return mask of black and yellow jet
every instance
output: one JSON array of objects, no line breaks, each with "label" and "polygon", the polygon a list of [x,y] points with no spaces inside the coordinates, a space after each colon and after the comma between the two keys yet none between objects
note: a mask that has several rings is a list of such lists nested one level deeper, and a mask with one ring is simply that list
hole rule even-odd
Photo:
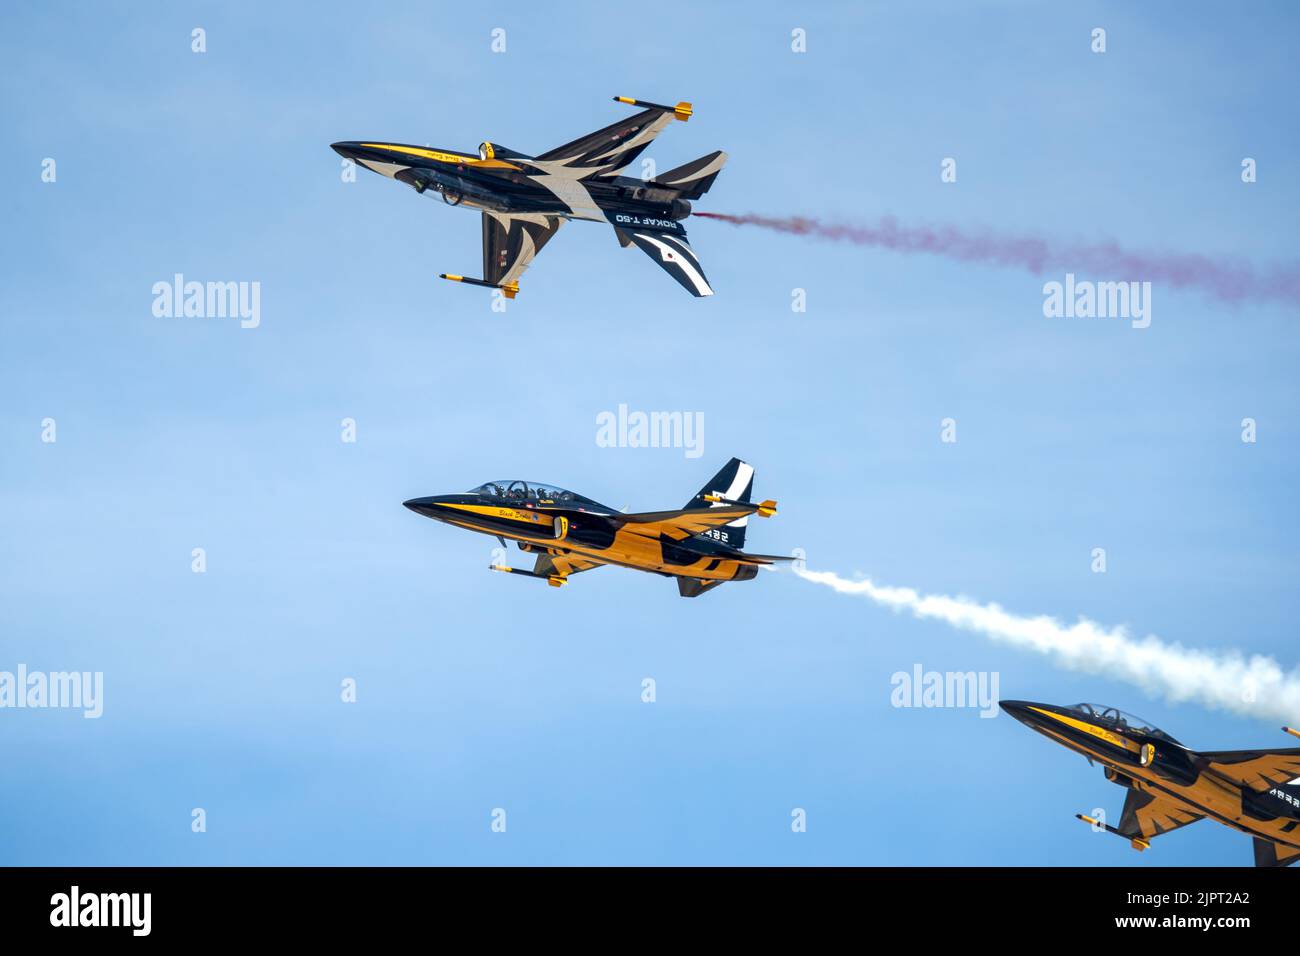
[{"label": "black and yellow jet", "polygon": [[[1283,867],[1300,860],[1300,748],[1196,752],[1185,747],[1167,733],[1115,708],[1092,704],[1061,706],[1009,700],[999,702],[1002,709],[1033,729],[1064,746],[1102,764],[1106,779],[1128,789],[1118,828],[1081,814],[1078,819],[1130,840],[1133,849],[1145,850],[1155,837],[1208,817],[1253,837],[1256,867]],[[1299,738],[1300,731],[1282,728]]]},{"label": "black and yellow jet", "polygon": [[489,482],[465,493],[410,499],[403,504],[414,512],[458,527],[517,542],[520,550],[537,555],[532,571],[493,564],[490,569],[542,579],[557,588],[572,575],[605,565],[619,566],[675,578],[682,597],[695,597],[723,583],[754,579],[759,567],[790,558],[742,552],[747,522],[752,513],[768,518],[776,513],[776,501],[750,502],[755,469],[734,457],[682,509],[640,513],[624,513],[552,484],[519,480]]},{"label": "black and yellow jet", "polygon": [[567,219],[609,222],[622,246],[636,245],[695,297],[713,294],[681,221],[692,213],[691,202],[707,193],[728,157],[720,150],[648,179],[625,177],[622,173],[673,119],[687,121],[694,112],[690,103],[665,106],[617,96],[615,101],[643,108],[639,113],[534,157],[490,142],[481,143],[476,154],[395,143],[350,141],[331,144],[333,149],[348,160],[413,187],[418,193],[441,197],[446,204],[482,210],[483,278],[444,273],[441,278],[500,289],[508,299],[519,293],[519,276]]}]

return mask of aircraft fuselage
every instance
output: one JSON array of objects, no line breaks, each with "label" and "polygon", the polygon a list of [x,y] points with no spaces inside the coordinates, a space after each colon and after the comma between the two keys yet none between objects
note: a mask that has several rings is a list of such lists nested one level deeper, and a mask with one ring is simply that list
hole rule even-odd
[{"label": "aircraft fuselage", "polygon": [[690,214],[690,202],[677,198],[673,190],[659,188],[637,179],[621,176],[577,179],[573,171],[560,165],[524,157],[482,158],[461,152],[400,144],[365,142],[339,142],[332,147],[337,153],[368,169],[411,186],[419,192],[441,197],[448,204],[512,215],[533,214],[606,222],[627,228],[650,227],[663,231],[681,231],[679,221]]},{"label": "aircraft fuselage", "polygon": [[583,506],[567,506],[551,501],[537,502],[547,510],[543,511],[526,501],[511,502],[469,493],[416,498],[403,503],[414,512],[464,529],[518,541],[524,551],[579,555],[604,563],[661,574],[719,581],[748,580],[756,576],[757,568],[728,556],[724,529],[716,532],[719,538],[696,536],[683,541],[639,532],[636,523],[619,526],[617,510],[607,509],[599,511]]},{"label": "aircraft fuselage", "polygon": [[[1251,836],[1300,850],[1300,809],[1283,789],[1256,791],[1214,770],[1201,755],[1168,739],[1102,725],[1083,718],[1065,708],[1036,703],[1009,701],[1002,703],[1003,709],[1037,732],[1107,768],[1107,778],[1141,792],[1151,792],[1192,812],[1210,818]],[[1150,747],[1147,760],[1143,762],[1144,745]]]}]

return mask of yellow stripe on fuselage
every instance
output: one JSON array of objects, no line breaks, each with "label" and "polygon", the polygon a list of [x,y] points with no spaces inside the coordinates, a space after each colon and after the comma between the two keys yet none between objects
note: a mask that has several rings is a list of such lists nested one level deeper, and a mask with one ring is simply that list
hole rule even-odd
[{"label": "yellow stripe on fuselage", "polygon": [[547,515],[535,511],[496,506],[452,503],[442,503],[439,507],[455,509],[485,516],[548,526],[553,523],[552,519]]},{"label": "yellow stripe on fuselage", "polygon": [[1106,741],[1127,750],[1137,750],[1137,745],[1129,741],[1124,737],[1099,726],[1074,718],[1035,707],[1030,707],[1031,710]]},{"label": "yellow stripe on fuselage", "polygon": [[363,147],[378,149],[425,158],[456,165],[469,165],[481,168],[510,169],[520,169],[515,165],[501,160],[491,159],[484,160],[477,157],[444,152],[430,149],[391,144],[361,143]]},{"label": "yellow stripe on fuselage", "polygon": [[[1034,728],[1068,748],[1138,781],[1140,790],[1148,791],[1189,812],[1207,815],[1221,823],[1250,835],[1300,849],[1300,844],[1285,828],[1289,822],[1285,816],[1260,821],[1244,815],[1241,790],[1211,773],[1201,772],[1190,786],[1161,775],[1156,770],[1160,760],[1158,749],[1155,764],[1145,767],[1115,763],[1114,759],[1052,727],[1039,725]],[[1032,707],[1035,712],[1052,717],[1063,724],[1087,730],[1092,735],[1109,742],[1114,734],[1081,721]],[[1138,744],[1123,740],[1125,750],[1136,751]]]}]

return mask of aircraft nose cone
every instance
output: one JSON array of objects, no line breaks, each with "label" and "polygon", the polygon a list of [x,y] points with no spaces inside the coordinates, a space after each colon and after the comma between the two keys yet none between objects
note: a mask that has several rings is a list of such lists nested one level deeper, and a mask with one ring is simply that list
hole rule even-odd
[{"label": "aircraft nose cone", "polygon": [[358,143],[349,141],[342,141],[331,144],[331,148],[342,157],[349,159],[355,159],[357,152]]},{"label": "aircraft nose cone", "polygon": [[428,517],[435,517],[438,503],[436,499],[431,497],[423,497],[419,498],[414,498],[403,502],[403,506],[416,513]]},{"label": "aircraft nose cone", "polygon": [[1004,700],[999,702],[1000,708],[1005,712],[1020,721],[1027,723],[1029,720],[1029,703],[1024,701],[1012,700]]}]

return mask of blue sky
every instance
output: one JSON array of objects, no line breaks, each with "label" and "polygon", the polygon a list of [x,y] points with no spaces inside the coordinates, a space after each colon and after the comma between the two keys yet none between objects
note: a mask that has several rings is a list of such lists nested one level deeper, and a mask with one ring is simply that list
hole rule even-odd
[{"label": "blue sky", "polygon": [[[1163,838],[1141,856],[1071,819],[1101,806],[1117,817],[1124,794],[1089,766],[1004,717],[890,707],[891,674],[908,669],[997,671],[1002,697],[1103,701],[1140,714],[1202,750],[1286,745],[1276,726],[1166,701],[777,574],[683,601],[668,580],[606,568],[556,590],[486,570],[495,542],[417,518],[400,502],[509,475],[547,480],[636,511],[677,506],[733,454],[757,466],[756,494],[780,500],[781,514],[750,529],[751,550],[807,553],[810,566],[1071,619],[1081,615],[1200,648],[1239,648],[1295,664],[1297,403],[1295,306],[1225,303],[1156,286],[1151,325],[1043,318],[1041,276],[691,221],[691,237],[718,295],[697,301],[598,224],[570,224],[539,257],[505,315],[481,291],[438,281],[440,271],[477,274],[479,219],[367,173],[345,184],[330,142],[371,137],[469,150],[484,139],[536,153],[614,120],[613,95],[695,103],[696,117],[668,129],[648,153],[665,169],[720,147],[732,158],[700,210],[941,224],[1272,262],[1296,258],[1295,10],[1267,3],[1241,18],[1214,4],[948,4],[707,5],[675,24],[637,7],[504,5],[490,12],[391,5],[99,4],[7,8],[3,15],[4,344],[0,354],[0,667],[104,672],[104,714],[1,710],[0,862],[15,864],[1248,864],[1248,840],[1208,823]],[[153,317],[151,286],[179,272],[192,279],[261,282],[262,324]],[[595,418],[618,407],[703,413],[705,452],[597,447]],[[1090,573],[1092,548],[1107,548],[1108,574]],[[958,443],[939,442],[942,418],[958,420]],[[1244,156],[1258,160],[1259,182],[1239,181]],[[1259,421],[1257,444],[1239,441],[1245,416]],[[959,181],[941,184],[938,163],[951,155]],[[192,28],[207,30],[207,53],[190,52]],[[790,52],[792,28],[807,30],[807,53]],[[357,680],[357,703],[339,701],[342,679]],[[344,417],[357,420],[357,443],[339,441]],[[1089,52],[1096,26],[1107,29],[1107,53]],[[207,550],[207,573],[190,572],[194,547]],[[807,833],[790,832],[794,807],[807,810]],[[190,832],[194,807],[207,811],[207,833]],[[793,288],[807,290],[807,312],[790,311]],[[57,443],[40,441],[44,418],[57,420]],[[41,182],[43,158],[57,160],[57,182]],[[657,681],[657,702],[641,703],[643,678]],[[507,810],[507,833],[489,830],[496,807]]]}]

